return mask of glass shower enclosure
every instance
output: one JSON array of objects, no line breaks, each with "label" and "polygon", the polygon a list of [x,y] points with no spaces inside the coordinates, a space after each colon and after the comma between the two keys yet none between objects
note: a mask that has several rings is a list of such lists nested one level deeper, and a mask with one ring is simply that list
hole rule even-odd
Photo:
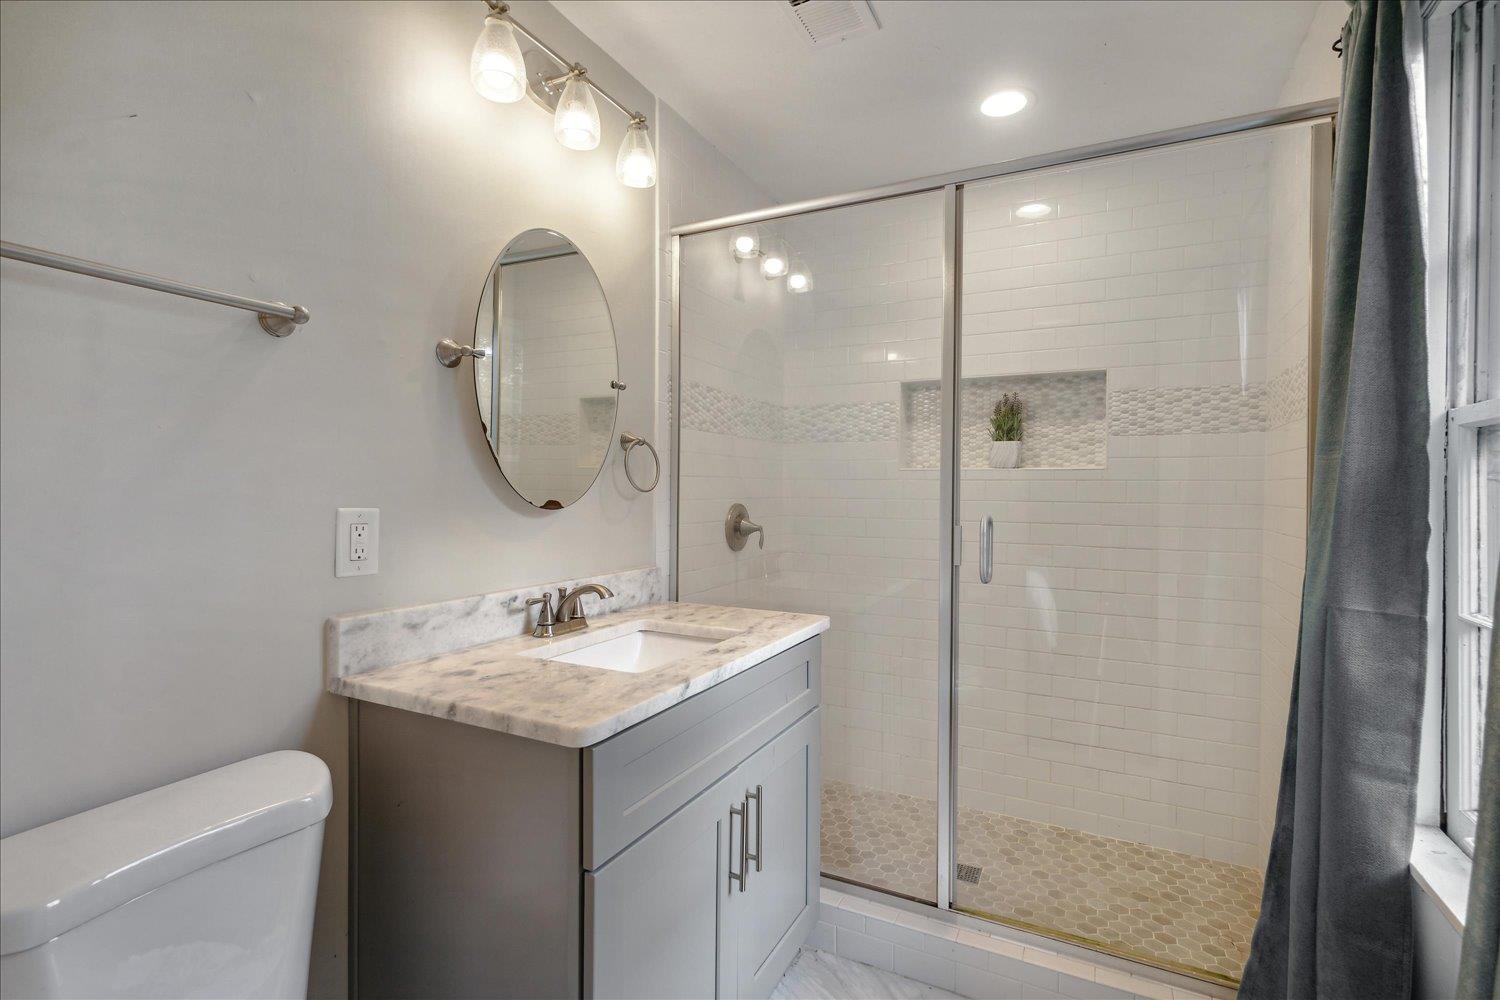
[{"label": "glass shower enclosure", "polygon": [[[749,221],[696,226],[677,238],[673,583],[679,600],[825,613],[833,624],[824,638],[822,857],[824,875],[1226,984],[1237,983],[1255,919],[1274,809],[1300,602],[1311,397],[1331,125],[1306,110],[1273,124],[1057,162]],[[764,548],[726,545],[724,519],[736,502],[763,528]],[[779,255],[802,280],[765,276],[767,257]]]}]

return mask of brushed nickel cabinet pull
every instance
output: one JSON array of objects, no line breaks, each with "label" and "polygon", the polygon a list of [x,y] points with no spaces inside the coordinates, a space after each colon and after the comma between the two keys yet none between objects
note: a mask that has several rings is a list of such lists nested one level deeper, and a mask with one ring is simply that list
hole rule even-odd
[{"label": "brushed nickel cabinet pull", "polygon": [[755,871],[762,872],[763,838],[763,813],[764,809],[763,786],[757,785],[754,793],[747,793],[746,800],[748,809],[748,799],[754,799],[756,804],[755,834],[756,838],[756,849],[754,853],[748,855],[749,859],[755,862]]},{"label": "brushed nickel cabinet pull", "polygon": [[734,816],[739,815],[740,852],[739,871],[735,872],[731,867],[728,876],[730,883],[737,882],[742,893],[746,890],[747,854],[746,836],[748,831],[746,811],[747,803],[742,800],[742,804],[730,806],[730,854],[733,855],[734,823]]}]

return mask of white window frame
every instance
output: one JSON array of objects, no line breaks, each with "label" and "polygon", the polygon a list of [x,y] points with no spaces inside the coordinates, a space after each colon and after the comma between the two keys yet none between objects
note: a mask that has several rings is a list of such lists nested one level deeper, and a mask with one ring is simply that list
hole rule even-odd
[{"label": "white window frame", "polygon": [[1500,199],[1495,198],[1500,159],[1496,151],[1496,52],[1500,38],[1499,0],[1461,0],[1428,5],[1425,14],[1431,150],[1430,188],[1430,263],[1436,291],[1432,298],[1432,385],[1442,420],[1435,422],[1444,491],[1434,519],[1434,531],[1440,536],[1441,572],[1433,575],[1434,587],[1441,579],[1442,773],[1441,817],[1445,832],[1467,853],[1472,854],[1476,808],[1469,791],[1477,785],[1481,700],[1481,644],[1495,625],[1491,609],[1476,599],[1482,564],[1489,556],[1475,545],[1479,517],[1477,472],[1480,429],[1500,426],[1500,398],[1483,399],[1494,380],[1490,372],[1500,361],[1500,257],[1495,248],[1500,229]]},{"label": "white window frame", "polygon": [[1478,804],[1468,790],[1477,786],[1480,746],[1475,736],[1482,728],[1482,678],[1479,671],[1482,648],[1495,625],[1491,612],[1476,601],[1485,553],[1474,544],[1478,519],[1484,514],[1477,506],[1478,485],[1476,478],[1480,428],[1500,427],[1500,398],[1450,408],[1447,420],[1447,514],[1445,532],[1445,649],[1444,653],[1446,754],[1445,826],[1450,837],[1472,856]]}]

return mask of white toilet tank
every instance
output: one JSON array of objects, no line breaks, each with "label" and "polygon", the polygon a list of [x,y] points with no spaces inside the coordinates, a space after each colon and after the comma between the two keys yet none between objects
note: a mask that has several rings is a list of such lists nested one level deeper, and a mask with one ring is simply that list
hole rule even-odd
[{"label": "white toilet tank", "polygon": [[279,998],[305,997],[323,823],[333,801],[329,770],[317,756],[284,750],[246,760],[0,840],[0,998],[196,997]]}]

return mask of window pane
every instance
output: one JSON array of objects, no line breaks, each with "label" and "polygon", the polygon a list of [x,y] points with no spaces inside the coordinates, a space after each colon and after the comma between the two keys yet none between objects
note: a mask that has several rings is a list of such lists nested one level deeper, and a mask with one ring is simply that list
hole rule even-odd
[{"label": "window pane", "polygon": [[1479,801],[1479,782],[1482,760],[1484,729],[1484,716],[1487,692],[1492,630],[1481,627],[1478,631],[1476,656],[1471,661],[1477,666],[1477,675],[1473,680],[1471,688],[1473,699],[1470,716],[1472,757],[1467,768],[1467,793],[1464,804],[1467,808],[1476,809]]},{"label": "window pane", "polygon": [[1500,427],[1485,427],[1478,432],[1477,516],[1475,520],[1476,541],[1478,550],[1477,599],[1476,614],[1487,617],[1493,614],[1497,573],[1497,559],[1500,555]]}]

